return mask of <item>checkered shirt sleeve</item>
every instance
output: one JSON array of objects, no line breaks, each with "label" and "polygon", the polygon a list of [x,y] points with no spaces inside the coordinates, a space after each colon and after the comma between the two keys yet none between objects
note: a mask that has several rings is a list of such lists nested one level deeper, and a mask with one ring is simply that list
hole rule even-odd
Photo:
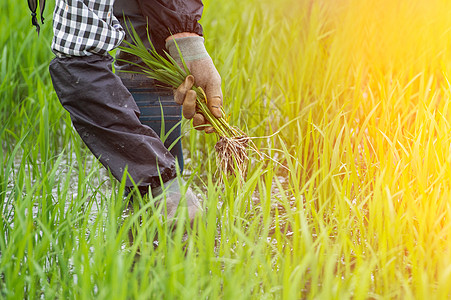
[{"label": "checkered shirt sleeve", "polygon": [[52,42],[52,50],[58,57],[71,56],[86,56],[94,54],[104,55],[119,45],[125,37],[125,32],[113,14],[113,8],[114,0],[56,0],[53,23],[53,28],[54,34]]}]

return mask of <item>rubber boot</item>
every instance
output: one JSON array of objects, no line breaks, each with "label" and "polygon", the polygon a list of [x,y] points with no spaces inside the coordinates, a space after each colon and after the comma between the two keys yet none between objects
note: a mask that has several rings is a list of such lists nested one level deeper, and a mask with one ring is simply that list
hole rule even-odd
[{"label": "rubber boot", "polygon": [[161,203],[162,200],[165,200],[166,206],[166,215],[168,220],[173,220],[176,215],[177,209],[179,209],[179,213],[183,208],[187,209],[188,217],[191,223],[195,217],[198,213],[202,212],[202,208],[199,200],[190,187],[185,185],[187,184],[184,181],[178,178],[165,182],[162,186],[152,189],[152,196],[157,202]]}]

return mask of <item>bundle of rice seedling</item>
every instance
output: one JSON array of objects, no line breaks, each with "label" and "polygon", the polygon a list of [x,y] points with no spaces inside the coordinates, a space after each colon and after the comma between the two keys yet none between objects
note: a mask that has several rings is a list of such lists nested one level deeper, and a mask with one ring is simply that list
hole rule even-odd
[{"label": "bundle of rice seedling", "polygon": [[[258,153],[257,149],[249,137],[239,129],[230,125],[224,117],[225,115],[223,108],[221,107],[223,117],[218,118],[213,115],[207,106],[207,98],[205,93],[201,87],[193,86],[192,88],[196,93],[197,97],[196,99],[197,109],[213,127],[219,139],[215,147],[217,163],[220,169],[227,174],[232,174],[237,170],[243,179],[244,177],[249,157],[246,152],[251,149]],[[182,62],[183,66],[180,66],[168,53],[165,58],[157,52],[149,37],[150,49],[146,47],[133,27],[127,29],[131,34],[132,43],[125,41],[126,46],[121,46],[119,50],[137,56],[142,59],[143,64],[138,64],[123,60],[122,61],[138,66],[144,74],[151,78],[175,88],[179,87],[184,81],[187,76],[191,74],[176,43]]]}]

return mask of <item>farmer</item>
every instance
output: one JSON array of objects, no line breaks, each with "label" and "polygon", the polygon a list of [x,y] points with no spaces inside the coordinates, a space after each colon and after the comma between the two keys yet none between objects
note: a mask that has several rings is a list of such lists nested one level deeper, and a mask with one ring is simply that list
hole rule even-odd
[{"label": "farmer", "polygon": [[[127,187],[133,189],[133,183],[137,184],[142,195],[150,191],[154,198],[165,192],[168,219],[173,217],[181,199],[185,198],[190,219],[200,210],[199,201],[190,188],[182,188],[183,181],[177,179],[176,160],[153,130],[139,121],[139,110],[133,98],[118,76],[113,73],[112,68],[113,59],[108,53],[120,44],[127,34],[112,13],[114,0],[85,0],[81,1],[57,0],[54,12],[52,50],[56,56],[51,62],[49,68],[54,88],[63,107],[69,112],[73,125],[87,146],[108,170],[120,181],[126,171],[129,175],[126,180]],[[203,6],[196,1],[163,1],[145,1],[139,2],[126,0],[120,3],[131,8],[126,13],[134,16],[142,22],[148,17],[150,32],[160,50],[166,45],[169,53],[177,59],[173,38],[177,38],[177,42],[197,85],[204,87],[207,95],[214,105],[210,108],[213,114],[220,117],[220,108],[222,104],[221,79],[203,45],[202,29],[198,22]],[[202,116],[196,115],[192,104],[195,100],[191,93],[178,91],[175,96],[183,105],[190,104],[185,117],[196,117],[196,126],[204,123]],[[193,79],[190,75],[183,84],[190,89]],[[135,23],[142,30],[140,23]]]},{"label": "farmer", "polygon": [[[202,13],[203,6],[200,0],[178,1],[165,1],[163,5],[159,4],[154,0],[116,0],[114,4],[114,13],[124,29],[129,32],[132,26],[146,46],[150,48],[148,38],[150,33],[152,43],[160,54],[164,55],[164,51],[168,51],[176,61],[181,62],[174,39],[184,55],[184,59],[193,75],[197,85],[201,86],[206,92],[210,109],[217,117],[221,116],[220,106],[222,102],[221,79],[212,61],[204,47],[202,35],[202,27],[198,22]],[[162,88],[162,83],[157,83],[143,74],[130,73],[122,71],[142,71],[136,64],[142,64],[142,59],[122,51],[117,51],[115,66],[116,73],[133,95],[137,94],[137,105],[142,109],[141,122],[151,127],[158,133],[161,129],[160,124],[162,120],[160,106],[162,104],[164,113],[169,112],[163,116],[166,131],[174,126],[174,120],[181,121],[180,107],[174,112],[174,97],[171,88]],[[193,119],[194,128],[210,133],[213,131],[212,127],[207,125],[204,118],[201,114],[196,114],[194,107],[195,100],[193,91],[193,96],[186,99],[188,105],[184,105],[183,114],[186,118]],[[180,138],[180,125],[166,139],[165,144],[168,148],[176,140],[170,151],[178,159],[179,167],[183,170],[183,156]],[[126,40],[132,44],[133,40],[127,31]]]}]

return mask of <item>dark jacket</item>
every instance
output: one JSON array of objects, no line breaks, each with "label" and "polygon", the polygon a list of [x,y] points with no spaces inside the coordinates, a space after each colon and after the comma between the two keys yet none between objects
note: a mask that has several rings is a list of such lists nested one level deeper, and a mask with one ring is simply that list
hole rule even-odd
[{"label": "dark jacket", "polygon": [[[193,32],[202,35],[202,27],[199,23],[203,9],[202,0],[116,0],[114,6],[114,13],[123,27],[127,31],[127,26],[131,22],[133,26],[143,41],[147,44],[147,23],[148,25],[152,43],[161,55],[165,49],[165,39],[172,34],[183,32]],[[126,40],[130,42],[130,35],[127,33]],[[130,60],[130,57],[120,57]],[[120,62],[117,67],[121,68]],[[128,20],[127,25],[125,21]]]}]

